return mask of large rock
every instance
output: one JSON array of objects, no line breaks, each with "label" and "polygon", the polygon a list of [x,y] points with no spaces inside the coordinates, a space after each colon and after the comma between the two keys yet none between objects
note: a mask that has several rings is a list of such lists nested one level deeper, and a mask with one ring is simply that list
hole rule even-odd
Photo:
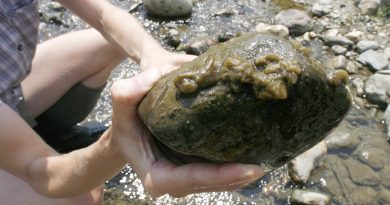
[{"label": "large rock", "polygon": [[345,87],[347,76],[346,71],[325,71],[322,65],[311,59],[306,49],[299,44],[270,34],[249,33],[212,47],[208,51],[192,61],[184,64],[178,69],[162,77],[139,105],[139,115],[156,138],[156,143],[169,159],[178,163],[198,161],[225,162],[236,162],[262,164],[270,168],[279,167],[322,140],[341,120],[350,107],[350,96]]},{"label": "large rock", "polygon": [[370,68],[376,71],[386,69],[388,66],[388,62],[383,55],[377,52],[372,50],[369,50],[365,52],[361,54],[360,54],[357,60],[363,64],[367,65]]},{"label": "large rock", "polygon": [[192,0],[143,0],[143,3],[150,14],[162,17],[174,17],[183,16],[191,14],[193,6],[193,4]]},{"label": "large rock", "polygon": [[311,18],[305,11],[293,9],[291,9],[283,11],[276,15],[275,19],[275,23],[277,24],[286,26],[289,30],[289,32],[293,35],[301,35],[308,31],[312,30],[313,25],[312,24],[312,20]]},{"label": "large rock", "polygon": [[359,41],[356,46],[357,46],[358,51],[361,53],[372,49],[372,50],[379,49],[380,47],[379,43],[375,41],[367,40],[361,40],[363,41]]},{"label": "large rock", "polygon": [[314,16],[318,16],[320,17],[330,13],[332,10],[332,0],[317,0],[313,5],[311,11]]},{"label": "large rock", "polygon": [[358,6],[361,11],[363,14],[372,15],[376,15],[378,11],[381,1],[382,0],[361,0]]},{"label": "large rock", "polygon": [[385,109],[390,101],[389,97],[390,91],[390,72],[389,70],[385,70],[376,73],[368,78],[365,84],[364,90],[366,94],[369,101],[378,105],[383,109]]}]

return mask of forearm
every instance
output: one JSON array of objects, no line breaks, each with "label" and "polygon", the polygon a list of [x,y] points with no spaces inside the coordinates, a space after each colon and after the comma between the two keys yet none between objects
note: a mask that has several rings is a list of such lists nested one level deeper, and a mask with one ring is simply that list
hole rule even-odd
[{"label": "forearm", "polygon": [[119,49],[123,51],[132,59],[136,62],[139,63],[142,57],[150,52],[158,52],[164,49],[144,30],[144,29],[134,17],[124,10],[114,6],[105,0],[86,0],[82,1],[76,0],[60,0],[60,2],[96,29],[100,31],[105,38]]},{"label": "forearm", "polygon": [[107,131],[97,142],[86,148],[74,151],[67,154],[36,159],[29,164],[28,168],[30,179],[30,183],[34,189],[44,195],[52,197],[65,197],[87,192],[97,187],[116,174],[125,165],[125,161],[114,146],[110,143],[109,136],[109,131]]}]

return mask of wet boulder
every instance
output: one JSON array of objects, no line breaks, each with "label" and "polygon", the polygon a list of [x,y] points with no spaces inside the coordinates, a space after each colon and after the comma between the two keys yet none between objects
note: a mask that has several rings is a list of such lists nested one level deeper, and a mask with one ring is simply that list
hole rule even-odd
[{"label": "wet boulder", "polygon": [[163,76],[150,91],[140,104],[139,115],[155,138],[155,142],[160,151],[175,163],[206,162],[222,163],[227,162],[235,162],[261,164],[265,168],[275,168],[284,164],[322,140],[343,118],[350,106],[351,101],[349,93],[345,86],[348,76],[346,71],[334,70],[328,71],[310,57],[310,52],[299,44],[270,34],[258,33],[248,33],[211,47],[208,51],[192,61],[185,63],[178,69]]}]

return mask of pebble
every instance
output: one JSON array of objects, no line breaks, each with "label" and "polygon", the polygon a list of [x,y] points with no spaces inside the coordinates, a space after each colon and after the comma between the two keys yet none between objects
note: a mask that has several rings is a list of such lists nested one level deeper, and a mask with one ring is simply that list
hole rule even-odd
[{"label": "pebble", "polygon": [[352,85],[354,86],[356,90],[357,96],[363,96],[364,92],[364,83],[362,79],[358,78],[354,78],[352,81]]},{"label": "pebble", "polygon": [[332,36],[326,35],[328,36],[323,36],[322,39],[325,43],[326,44],[329,46],[339,45],[344,46],[350,46],[354,45],[354,42],[345,37],[341,36]]},{"label": "pebble", "polygon": [[294,189],[296,190],[293,190],[290,196],[290,200],[291,204],[308,205],[326,205],[330,204],[330,200],[331,200],[330,196],[326,194],[313,191],[304,190],[298,189]]},{"label": "pebble", "polygon": [[382,0],[361,0],[358,6],[362,13],[368,15],[376,15],[378,11],[381,1]]},{"label": "pebble", "polygon": [[348,33],[344,36],[347,38],[355,43],[356,43],[364,39],[364,33],[360,31],[353,31]]},{"label": "pebble", "polygon": [[191,14],[193,6],[193,4],[192,0],[143,0],[143,3],[146,8],[148,12],[154,15],[162,17],[174,17],[183,16]]},{"label": "pebble", "polygon": [[357,161],[352,159],[347,159],[346,161],[345,159],[345,164],[347,167],[351,180],[356,184],[366,186],[375,186],[379,184],[380,180],[379,175],[373,170],[368,166]]},{"label": "pebble", "polygon": [[200,55],[205,52],[212,46],[218,43],[216,41],[209,37],[205,36],[203,37],[198,37],[192,40],[186,50],[186,53],[194,55]]},{"label": "pebble", "polygon": [[212,16],[218,16],[225,17],[229,17],[233,15],[234,15],[234,11],[232,9],[228,8],[223,8],[219,10],[212,14]]},{"label": "pebble", "polygon": [[358,153],[358,159],[362,162],[368,165],[375,170],[379,170],[383,168],[384,167],[386,162],[387,154],[385,151],[374,147],[372,147],[365,149],[361,149]]},{"label": "pebble", "polygon": [[316,16],[321,17],[328,14],[332,11],[332,1],[330,0],[317,0],[317,2],[313,4],[311,11],[314,16]]},{"label": "pebble", "polygon": [[366,80],[364,90],[366,94],[367,99],[372,103],[379,105],[382,109],[386,109],[389,100],[387,94],[388,93],[390,93],[390,73],[385,73],[390,71],[389,70],[386,71],[378,72],[371,76]]},{"label": "pebble", "polygon": [[344,47],[339,45],[335,45],[331,47],[332,50],[335,55],[343,55],[347,52],[347,48]]},{"label": "pebble", "polygon": [[334,57],[331,61],[333,68],[337,70],[338,69],[343,69],[345,70],[347,66],[348,61],[347,60],[345,56],[341,55]]},{"label": "pebble", "polygon": [[283,25],[287,27],[292,35],[294,35],[298,36],[303,34],[308,31],[312,30],[313,25],[312,24],[312,20],[310,16],[304,11],[293,9],[288,9],[290,10],[285,10],[277,14],[275,18],[275,23],[279,25]]},{"label": "pebble", "polygon": [[49,2],[47,6],[48,8],[54,11],[59,12],[67,10],[64,8],[66,7],[63,7],[60,3],[53,1],[51,2]]},{"label": "pebble", "polygon": [[359,64],[355,61],[348,61],[346,68],[347,72],[350,74],[354,74],[358,73],[360,65],[359,67]]},{"label": "pebble", "polygon": [[325,22],[321,21],[315,21],[313,24],[313,31],[317,33],[321,33],[325,31],[326,27],[327,24]]},{"label": "pebble", "polygon": [[261,23],[259,23],[255,28],[256,31],[259,32],[268,32],[276,35],[282,37],[288,37],[289,33],[289,29],[285,26],[281,25],[272,25]]},{"label": "pebble", "polygon": [[387,166],[383,169],[382,169],[380,173],[381,183],[384,187],[389,188],[390,188],[390,166]]},{"label": "pebble", "polygon": [[388,62],[385,58],[384,55],[372,50],[368,50],[361,54],[359,56],[357,59],[359,62],[367,66],[375,71],[377,71],[385,69],[388,67]]},{"label": "pebble", "polygon": [[354,135],[352,135],[349,133],[337,132],[333,132],[326,138],[326,142],[329,149],[333,149],[335,148],[340,149],[346,148],[355,149],[360,142],[359,138]]},{"label": "pebble", "polygon": [[310,175],[315,166],[317,160],[323,157],[327,152],[327,147],[325,141],[323,141],[318,144],[300,155],[294,159],[288,164],[289,170],[289,174],[293,181],[303,184],[307,183],[307,182],[310,177]]},{"label": "pebble", "polygon": [[364,51],[371,50],[375,50],[380,48],[380,46],[378,42],[369,40],[361,40],[363,41],[359,41],[356,46],[357,46],[357,49],[359,53],[366,52]]}]

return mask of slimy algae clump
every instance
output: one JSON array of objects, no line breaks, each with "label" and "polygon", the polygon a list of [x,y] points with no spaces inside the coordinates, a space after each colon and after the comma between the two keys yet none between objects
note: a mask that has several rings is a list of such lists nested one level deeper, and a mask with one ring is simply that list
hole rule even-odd
[{"label": "slimy algae clump", "polygon": [[345,71],[327,71],[317,62],[290,41],[270,34],[258,33],[247,33],[210,48],[207,52],[190,62],[185,63],[178,69],[163,76],[142,101],[139,107],[139,115],[154,136],[157,147],[174,163],[207,162],[221,163],[234,162],[260,164],[272,169],[281,166],[322,140],[343,118],[348,111],[351,103],[350,95],[345,86],[348,76]]}]

